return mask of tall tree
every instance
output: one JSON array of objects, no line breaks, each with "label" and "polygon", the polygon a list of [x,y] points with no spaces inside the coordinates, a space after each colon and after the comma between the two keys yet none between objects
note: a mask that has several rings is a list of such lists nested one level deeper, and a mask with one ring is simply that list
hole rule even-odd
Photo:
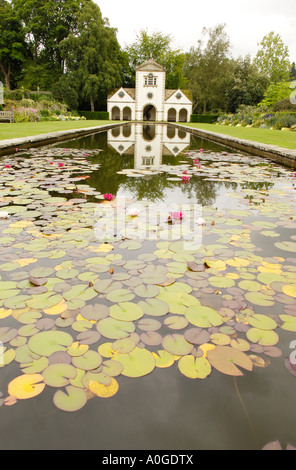
[{"label": "tall tree", "polygon": [[106,98],[109,90],[122,84],[122,53],[116,35],[116,30],[110,27],[108,21],[103,19],[99,6],[92,2],[87,2],[84,6],[78,18],[77,31],[75,34],[70,34],[66,39],[61,42],[61,55],[66,62],[66,77],[72,76],[74,80],[78,81],[80,85],[80,98],[88,98],[91,110],[95,110],[95,105],[99,103],[106,102]]},{"label": "tall tree", "polygon": [[288,80],[290,75],[291,65],[289,59],[289,52],[288,48],[284,43],[280,35],[274,32],[270,32],[269,34],[265,35],[261,42],[258,44],[259,48],[256,55],[254,62],[260,72],[268,77],[269,81],[275,83],[285,80]]},{"label": "tall tree", "polygon": [[166,69],[166,87],[175,89],[180,88],[184,88],[188,85],[184,73],[184,68],[185,54],[179,49],[174,49],[172,45],[173,39],[171,35],[167,35],[160,32],[156,32],[150,35],[148,34],[147,30],[143,29],[137,33],[136,39],[133,43],[126,47],[125,51],[128,55],[131,69],[133,84],[135,80],[135,68],[151,57]]},{"label": "tall tree", "polygon": [[83,6],[91,0],[12,0],[18,17],[23,24],[26,34],[26,40],[31,50],[32,60],[26,63],[24,85],[36,87],[38,85],[50,88],[51,84],[55,82],[64,70],[64,62],[60,52],[60,43],[71,34],[75,34],[77,30],[78,16]]},{"label": "tall tree", "polygon": [[17,18],[12,5],[5,0],[0,0],[0,72],[3,76],[6,88],[11,89],[11,81],[15,84],[20,77],[22,66],[27,56],[27,52],[25,40],[25,35],[22,24]]},{"label": "tall tree", "polygon": [[194,106],[194,110],[201,108],[204,114],[209,110],[215,108],[223,108],[225,105],[225,98],[224,93],[225,85],[229,73],[230,55],[230,41],[225,29],[226,24],[219,24],[211,29],[203,28],[202,35],[207,40],[201,39],[198,42],[197,47],[192,47],[187,55],[186,74],[189,80],[189,86],[193,94]]},{"label": "tall tree", "polygon": [[241,57],[232,61],[230,65],[231,69],[229,76],[229,80],[226,85],[225,95],[226,109],[229,112],[234,113],[240,104],[254,106],[262,100],[265,91],[268,85],[268,80],[265,76],[260,74],[256,66],[252,62],[251,58],[248,54],[245,58]]}]

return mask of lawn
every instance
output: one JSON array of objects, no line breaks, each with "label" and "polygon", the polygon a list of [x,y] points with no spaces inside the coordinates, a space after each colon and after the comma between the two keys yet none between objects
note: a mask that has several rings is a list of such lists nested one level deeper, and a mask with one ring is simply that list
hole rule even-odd
[{"label": "lawn", "polygon": [[213,132],[230,136],[241,139],[253,141],[265,144],[272,145],[295,150],[296,148],[296,132],[266,129],[256,128],[237,127],[200,123],[188,123],[185,125],[198,129]]},{"label": "lawn", "polygon": [[[257,128],[235,127],[201,123],[187,123],[186,125],[194,128],[231,136],[243,139],[295,150],[296,148],[296,132],[265,129]],[[50,133],[66,130],[100,126],[112,123],[114,121],[90,120],[85,121],[52,121],[21,123],[0,123],[0,140],[18,138]]]},{"label": "lawn", "polygon": [[112,121],[91,120],[87,121],[81,120],[83,121],[49,121],[35,122],[13,123],[0,123],[0,140],[18,138],[27,137],[42,134],[52,133],[54,132],[74,129],[78,129],[90,127],[99,126],[112,123]]}]

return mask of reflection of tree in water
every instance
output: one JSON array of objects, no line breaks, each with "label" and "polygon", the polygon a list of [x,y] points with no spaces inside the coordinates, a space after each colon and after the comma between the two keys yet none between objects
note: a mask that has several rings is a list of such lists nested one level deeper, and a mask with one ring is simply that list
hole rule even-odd
[{"label": "reflection of tree in water", "polygon": [[[242,185],[242,190],[244,190],[248,189],[252,191],[267,191],[273,187],[274,187],[274,184],[273,183],[265,182],[247,182]],[[254,194],[247,194],[246,192],[245,199],[252,199],[254,196]]]},{"label": "reflection of tree in water", "polygon": [[[123,186],[126,190],[128,189],[134,196],[134,200],[141,200],[145,198],[152,201],[161,201],[165,199],[171,190],[173,191],[176,187],[181,189],[185,199],[193,200],[196,203],[204,205],[211,205],[216,199],[218,189],[216,182],[204,181],[198,177],[192,177],[189,182],[185,183],[180,182],[180,183],[167,180],[167,173],[163,173],[151,177],[131,178],[127,179]],[[184,201],[180,201],[181,204]]]}]

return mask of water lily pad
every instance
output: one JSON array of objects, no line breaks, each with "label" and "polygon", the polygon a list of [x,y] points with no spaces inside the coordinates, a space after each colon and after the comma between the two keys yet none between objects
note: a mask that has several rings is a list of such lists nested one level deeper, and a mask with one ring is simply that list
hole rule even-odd
[{"label": "water lily pad", "polygon": [[266,306],[266,307],[274,305],[275,302],[274,301],[270,296],[261,292],[249,292],[245,294],[245,298],[250,302],[255,305],[262,306]]},{"label": "water lily pad", "polygon": [[100,320],[97,325],[97,330],[100,334],[106,338],[111,339],[116,339],[125,338],[131,333],[135,331],[135,326],[133,322],[123,321],[114,319],[109,317],[104,319]]},{"label": "water lily pad", "polygon": [[69,384],[69,379],[75,379],[77,371],[72,365],[68,364],[52,364],[45,369],[42,374],[46,384],[52,387],[61,387],[65,386]]},{"label": "water lily pad", "polygon": [[152,299],[147,299],[144,301],[139,301],[139,303],[138,304],[146,315],[159,317],[160,316],[165,316],[169,311],[169,305],[165,302],[159,299],[150,298]]},{"label": "water lily pad", "polygon": [[123,366],[122,375],[128,377],[141,377],[146,375],[150,373],[154,370],[155,366],[155,359],[153,355],[150,351],[136,347],[131,353],[125,354],[118,354],[116,357],[116,361],[120,362]]},{"label": "water lily pad", "polygon": [[265,330],[272,330],[276,328],[277,327],[277,323],[271,318],[266,315],[258,314],[253,314],[248,317],[248,321],[250,325],[256,328],[257,328]]},{"label": "water lily pad", "polygon": [[257,328],[251,328],[247,331],[246,335],[250,342],[257,343],[260,345],[265,346],[272,346],[276,345],[279,341],[279,337],[277,333],[271,330],[264,330]]},{"label": "water lily pad", "polygon": [[198,327],[203,328],[208,328],[212,326],[219,326],[224,323],[223,317],[214,309],[210,307],[200,305],[196,306],[195,305],[187,308],[185,315],[188,321],[192,324]]},{"label": "water lily pad", "polygon": [[118,392],[119,386],[117,381],[112,376],[110,385],[101,384],[95,381],[91,380],[89,382],[88,386],[89,390],[97,396],[104,398],[109,398],[113,396]]},{"label": "water lily pad", "polygon": [[283,323],[281,326],[281,328],[287,331],[290,331],[295,332],[296,330],[296,316],[281,314],[283,315],[279,315],[280,319],[284,322]]},{"label": "water lily pad", "polygon": [[57,408],[63,411],[70,412],[74,412],[79,410],[84,407],[87,401],[87,396],[85,390],[75,387],[69,384],[66,388],[66,392],[59,390],[54,394],[53,401]]},{"label": "water lily pad", "polygon": [[55,352],[60,351],[66,351],[67,347],[71,345],[73,341],[71,335],[65,332],[59,331],[45,331],[36,334],[30,338],[28,342],[28,346],[32,352],[41,356],[49,356]]},{"label": "water lily pad", "polygon": [[107,300],[111,301],[109,302],[119,303],[128,302],[134,299],[135,295],[130,291],[126,289],[117,289],[110,291],[106,296]]},{"label": "water lily pad", "polygon": [[207,359],[202,357],[195,358],[193,355],[187,355],[180,358],[178,362],[178,367],[181,373],[187,377],[193,379],[203,379],[210,375],[212,369],[211,365]]},{"label": "water lily pad", "polygon": [[14,397],[18,399],[29,399],[34,397],[38,395],[43,391],[45,387],[45,383],[43,381],[43,376],[39,374],[24,374],[17,377],[10,382],[8,386],[8,391],[9,395]]},{"label": "water lily pad", "polygon": [[139,319],[143,317],[144,313],[141,307],[137,304],[130,302],[125,302],[121,303],[117,304],[119,305],[114,305],[110,307],[110,317],[111,317],[118,320],[127,321],[133,321]]},{"label": "water lily pad", "polygon": [[101,365],[102,361],[102,357],[95,351],[91,350],[89,350],[84,354],[79,356],[73,357],[72,362],[75,367],[79,369],[86,370],[92,370],[97,368]]},{"label": "water lily pad", "polygon": [[243,374],[239,367],[244,369],[248,371],[252,371],[253,367],[253,363],[245,353],[241,351],[235,349],[230,346],[216,346],[214,349],[208,350],[207,355],[208,360],[213,367],[222,373],[227,375],[236,376],[242,376]]},{"label": "water lily pad", "polygon": [[186,340],[182,335],[178,334],[173,334],[171,335],[167,335],[163,338],[162,345],[165,350],[170,353],[174,355],[180,356],[184,356],[190,354],[193,348],[193,345]]}]

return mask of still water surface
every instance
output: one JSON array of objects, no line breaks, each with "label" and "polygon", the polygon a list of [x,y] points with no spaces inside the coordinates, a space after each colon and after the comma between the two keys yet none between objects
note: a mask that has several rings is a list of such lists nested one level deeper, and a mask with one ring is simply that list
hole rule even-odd
[{"label": "still water surface", "polygon": [[[296,445],[295,378],[285,367],[285,360],[290,354],[290,342],[296,338],[296,333],[278,328],[279,340],[275,347],[282,354],[267,355],[254,344],[249,353],[264,359],[250,371],[244,370],[242,376],[234,377],[215,370],[204,380],[188,378],[178,370],[177,360],[171,367],[162,368],[156,367],[150,374],[135,378],[118,376],[119,390],[113,398],[90,398],[82,409],[68,414],[53,406],[53,388],[46,387],[44,392],[34,398],[18,401],[13,406],[2,405],[0,409],[0,449],[86,449],[119,450],[138,449],[149,450],[260,449],[269,442],[279,440],[284,449],[287,444]],[[83,197],[90,203],[98,203],[97,194],[113,193],[117,199],[124,198],[133,203],[196,204],[202,207],[202,215],[206,220],[202,242],[213,247],[215,259],[226,259],[230,249],[237,255],[258,255],[268,263],[289,266],[284,272],[295,276],[295,253],[284,251],[274,242],[295,240],[295,206],[294,183],[289,170],[262,159],[239,154],[232,150],[167,126],[148,126],[136,125],[122,127],[49,147],[55,152],[65,150],[65,162],[76,151],[92,152],[87,158],[94,168],[82,183],[91,189],[84,192],[83,185],[61,191],[63,180],[55,179],[47,189],[53,198],[62,196],[68,199]],[[193,287],[197,297],[203,304],[218,310],[225,308],[231,300],[242,302],[241,308],[251,308],[257,314],[267,315],[277,319],[280,327],[279,314],[287,313],[286,306],[295,315],[295,299],[282,293],[279,283],[272,286],[275,300],[272,306],[259,305],[241,299],[244,293],[217,289],[202,282],[196,290],[192,279],[183,273],[175,279]],[[5,398],[8,383],[20,373],[18,363],[13,362],[0,370],[0,390]],[[127,260],[155,252],[155,242],[142,240],[139,250],[127,252],[116,245],[114,253],[123,253]],[[240,245],[235,246],[236,229],[249,230],[250,237]],[[255,267],[238,271],[241,276],[236,282],[255,278]],[[38,149],[38,157],[35,150],[17,158],[42,159],[43,149]],[[235,219],[232,210],[243,211],[243,228]],[[13,327],[14,323],[1,318],[0,327]],[[179,181],[185,170],[191,176],[188,182]],[[181,335],[193,324],[172,331]],[[166,257],[157,260],[162,267],[167,263]],[[45,225],[39,215],[36,219],[41,227]],[[164,336],[168,332],[162,324],[160,331]],[[192,162],[198,158],[201,169]],[[268,224],[253,225],[259,220]],[[1,222],[1,230],[9,223]],[[196,260],[203,259],[203,254],[196,256]],[[50,264],[44,257],[44,265]],[[214,328],[211,333],[219,331]]]}]

